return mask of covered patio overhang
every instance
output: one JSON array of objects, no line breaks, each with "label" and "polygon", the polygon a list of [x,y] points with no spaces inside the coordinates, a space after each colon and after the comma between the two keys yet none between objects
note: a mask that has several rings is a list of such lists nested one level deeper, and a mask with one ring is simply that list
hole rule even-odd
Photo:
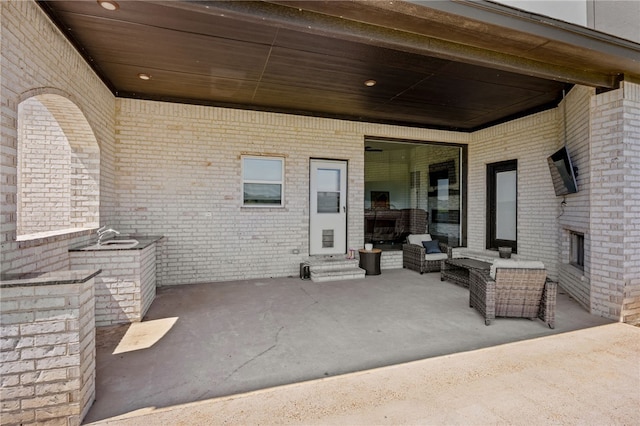
[{"label": "covered patio overhang", "polygon": [[635,43],[572,24],[487,1],[276,1],[262,2],[208,1],[148,1],[122,2],[106,11],[94,1],[65,2],[43,1],[38,2],[74,44],[116,96],[278,112],[464,131],[472,131],[556,106],[570,85],[579,84],[605,90],[616,88],[621,80],[640,79],[640,46]]}]

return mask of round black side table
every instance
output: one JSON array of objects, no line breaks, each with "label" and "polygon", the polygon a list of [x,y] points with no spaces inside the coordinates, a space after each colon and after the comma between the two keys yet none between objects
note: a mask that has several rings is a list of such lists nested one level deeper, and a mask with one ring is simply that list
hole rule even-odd
[{"label": "round black side table", "polygon": [[367,250],[361,249],[359,251],[359,267],[365,270],[367,275],[381,275],[380,265],[380,261],[381,255],[382,250],[378,249]]}]

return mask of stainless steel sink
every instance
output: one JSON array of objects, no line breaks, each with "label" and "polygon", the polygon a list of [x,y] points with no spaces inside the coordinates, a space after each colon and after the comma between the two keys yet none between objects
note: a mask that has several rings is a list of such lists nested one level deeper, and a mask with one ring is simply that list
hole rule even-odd
[{"label": "stainless steel sink", "polygon": [[94,244],[80,249],[85,251],[102,250],[130,249],[136,247],[139,243],[139,241],[134,239],[114,239],[105,241],[100,244]]}]

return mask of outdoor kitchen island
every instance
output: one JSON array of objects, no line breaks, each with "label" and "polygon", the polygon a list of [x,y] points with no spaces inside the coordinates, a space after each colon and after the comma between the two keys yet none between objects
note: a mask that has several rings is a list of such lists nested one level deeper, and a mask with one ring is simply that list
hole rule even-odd
[{"label": "outdoor kitchen island", "polygon": [[[133,247],[123,248],[117,244],[99,248],[95,244],[81,246],[70,249],[70,266],[72,270],[92,268],[101,269],[102,273],[95,281],[95,322],[97,327],[141,321],[156,296],[156,245],[164,237],[160,236],[131,236],[122,241],[138,241]],[[104,243],[117,241],[117,237]]]}]

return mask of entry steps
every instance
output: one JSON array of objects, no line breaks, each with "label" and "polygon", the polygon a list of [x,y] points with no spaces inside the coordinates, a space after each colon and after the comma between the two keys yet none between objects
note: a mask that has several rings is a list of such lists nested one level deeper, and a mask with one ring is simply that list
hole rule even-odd
[{"label": "entry steps", "polygon": [[[309,276],[312,282],[323,282],[356,279],[361,279],[365,278],[365,270],[360,268],[358,259],[349,259],[339,256],[321,256],[315,257],[315,256],[302,264],[308,266]],[[301,271],[301,277],[303,275]]]}]

